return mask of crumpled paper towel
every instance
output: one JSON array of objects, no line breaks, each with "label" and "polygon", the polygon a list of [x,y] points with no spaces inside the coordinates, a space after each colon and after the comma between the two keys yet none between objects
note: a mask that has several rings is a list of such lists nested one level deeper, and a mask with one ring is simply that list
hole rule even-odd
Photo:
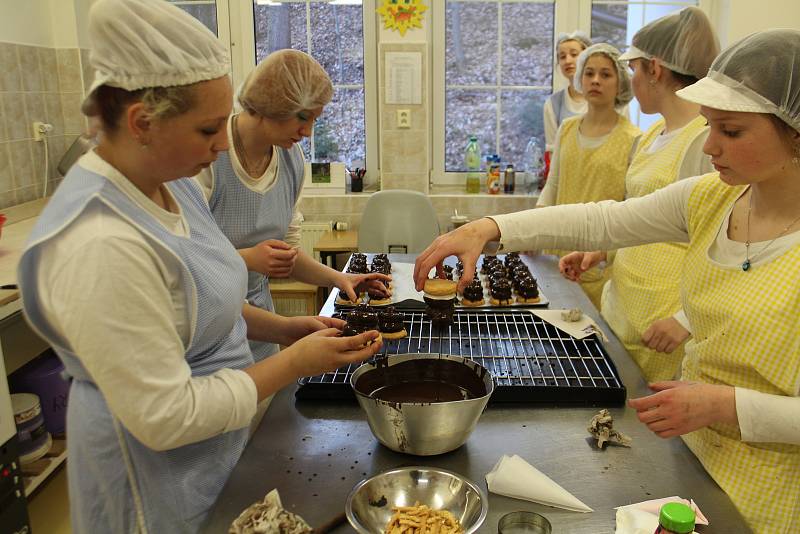
[{"label": "crumpled paper towel", "polygon": [[551,479],[517,455],[510,456],[504,455],[486,476],[487,485],[490,492],[502,495],[578,512],[591,512],[594,511]]},{"label": "crumpled paper towel", "polygon": [[264,497],[263,501],[254,503],[242,512],[232,523],[229,530],[229,534],[309,534],[314,531],[301,517],[284,509],[281,503],[277,489],[273,489]]}]

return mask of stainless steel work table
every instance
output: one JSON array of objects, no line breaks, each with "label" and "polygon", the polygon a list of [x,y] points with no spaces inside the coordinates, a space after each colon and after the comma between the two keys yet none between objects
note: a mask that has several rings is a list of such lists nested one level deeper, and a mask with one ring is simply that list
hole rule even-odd
[{"label": "stainless steel work table", "polygon": [[[663,441],[637,420],[634,410],[623,407],[610,408],[617,428],[634,438],[632,449],[612,446],[600,451],[590,445],[586,426],[598,407],[547,407],[509,404],[489,405],[466,444],[453,452],[433,457],[418,457],[396,453],[380,445],[371,433],[364,415],[356,403],[295,401],[293,386],[278,393],[222,492],[208,522],[206,532],[225,532],[238,513],[276,487],[286,508],[304,517],[313,526],[318,526],[343,511],[347,495],[357,482],[388,468],[404,465],[434,466],[458,472],[486,488],[485,475],[503,454],[518,454],[595,510],[591,513],[576,513],[489,493],[489,513],[479,533],[496,533],[498,519],[508,511],[529,510],[541,513],[551,521],[554,533],[605,533],[615,531],[615,506],[674,495],[695,499],[712,524],[698,529],[702,533],[750,532],[729,499],[678,437]],[[552,308],[580,307],[594,317],[610,337],[605,347],[614,360],[631,398],[649,393],[638,369],[577,285],[562,279],[551,256],[533,259],[533,271]],[[332,294],[321,312],[329,316],[333,311]],[[413,256],[391,256],[392,261],[413,261]],[[354,532],[347,522],[333,532]]]}]

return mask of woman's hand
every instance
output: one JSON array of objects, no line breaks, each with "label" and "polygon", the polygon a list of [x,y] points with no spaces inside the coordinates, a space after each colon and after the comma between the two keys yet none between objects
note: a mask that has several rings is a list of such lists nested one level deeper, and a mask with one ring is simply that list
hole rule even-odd
[{"label": "woman's hand", "polygon": [[359,293],[369,289],[385,298],[389,297],[390,293],[382,281],[391,281],[391,276],[386,275],[379,273],[357,274],[351,273],[340,273],[341,275],[335,282],[335,286],[347,295],[349,300],[353,301],[357,300]]},{"label": "woman's hand", "polygon": [[659,437],[666,438],[682,435],[719,422],[734,424],[738,424],[735,402],[735,387],[684,381],[663,381],[650,384],[650,388],[657,392],[648,396],[629,400],[628,405],[637,411],[637,418]]},{"label": "woman's hand", "polygon": [[239,251],[250,271],[258,272],[276,278],[286,278],[291,274],[298,254],[297,250],[287,243],[279,240],[271,239],[260,242],[254,246]]},{"label": "woman's hand", "polygon": [[[351,337],[340,337],[339,329],[333,328],[318,331],[299,340],[285,351],[291,353],[290,364],[295,377],[313,376],[332,371],[348,364],[360,362],[374,355],[380,350],[382,343],[378,341],[379,333],[373,330]],[[370,345],[366,344],[371,341]]]},{"label": "woman's hand", "polygon": [[690,332],[686,329],[673,317],[669,317],[653,322],[642,335],[642,340],[646,346],[659,352],[668,353],[672,352],[685,340],[690,336]]},{"label": "woman's hand", "polygon": [[425,282],[431,269],[436,267],[438,275],[441,268],[442,261],[449,256],[456,255],[462,262],[464,270],[458,284],[458,291],[463,290],[473,278],[475,274],[476,262],[487,242],[499,239],[500,231],[495,221],[489,218],[483,218],[476,221],[471,222],[451,232],[440,236],[418,256],[415,264],[414,275],[415,286],[418,291],[422,291]]},{"label": "woman's hand", "polygon": [[579,281],[582,274],[606,259],[607,255],[602,251],[597,251],[593,252],[572,252],[562,257],[559,262],[559,270],[566,279],[577,282]]},{"label": "woman's hand", "polygon": [[344,328],[346,322],[340,319],[321,316],[300,316],[296,317],[281,317],[282,321],[278,328],[280,340],[279,345],[288,346],[311,334],[327,329],[334,328],[340,330]]}]

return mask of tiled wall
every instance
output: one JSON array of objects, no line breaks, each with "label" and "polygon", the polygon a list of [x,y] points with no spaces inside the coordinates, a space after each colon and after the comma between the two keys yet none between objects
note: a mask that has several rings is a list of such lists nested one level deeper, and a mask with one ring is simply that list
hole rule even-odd
[{"label": "tiled wall", "polygon": [[84,79],[88,84],[91,79],[89,72],[84,73],[81,65],[88,65],[87,52],[76,48],[59,49],[0,42],[0,151],[0,209],[42,197],[45,171],[45,143],[33,141],[32,122],[39,121],[52,124],[54,129],[48,136],[48,175],[47,194],[51,194],[60,179],[55,167],[69,145],[85,128],[85,121],[79,110],[84,91]]}]

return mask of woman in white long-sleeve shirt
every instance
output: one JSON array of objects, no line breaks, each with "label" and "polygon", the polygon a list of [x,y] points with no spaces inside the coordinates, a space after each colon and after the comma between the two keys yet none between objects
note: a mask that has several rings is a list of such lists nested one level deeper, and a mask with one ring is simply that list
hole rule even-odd
[{"label": "woman in white long-sleeve shirt", "polygon": [[[71,519],[75,533],[147,532],[197,533],[242,452],[257,402],[297,379],[369,357],[378,347],[357,348],[377,336],[377,331],[353,338],[337,338],[342,322],[320,317],[283,318],[245,303],[247,273],[244,263],[214,222],[199,185],[190,178],[227,148],[226,122],[231,108],[232,95],[226,51],[212,33],[194,18],[163,0],[98,0],[90,11],[88,26],[96,77],[83,108],[89,115],[99,117],[102,127],[98,146],[71,169],[37,221],[19,263],[18,273],[26,318],[59,355],[72,379],[67,417],[68,466]],[[255,364],[247,342],[248,337],[290,346],[269,360]]]},{"label": "woman in white long-sleeve shirt", "polygon": [[[800,31],[773,30],[751,35],[719,54],[705,79],[678,92],[681,97],[698,103],[711,128],[705,148],[718,172],[678,182],[648,195],[619,202],[553,207],[482,219],[437,239],[418,259],[414,278],[421,285],[428,270],[450,254],[458,255],[464,265],[463,286],[473,277],[476,258],[487,243],[498,239],[502,250],[562,246],[569,243],[581,250],[601,246],[609,249],[659,241],[689,242],[681,282],[682,303],[694,335],[687,345],[680,380],[652,383],[653,395],[629,401],[641,421],[661,437],[681,436],[709,473],[728,494],[754,531],[763,534],[800,532],[800,416],[800,170],[800,79],[795,75],[800,69]],[[566,267],[579,273],[579,262]]]}]

